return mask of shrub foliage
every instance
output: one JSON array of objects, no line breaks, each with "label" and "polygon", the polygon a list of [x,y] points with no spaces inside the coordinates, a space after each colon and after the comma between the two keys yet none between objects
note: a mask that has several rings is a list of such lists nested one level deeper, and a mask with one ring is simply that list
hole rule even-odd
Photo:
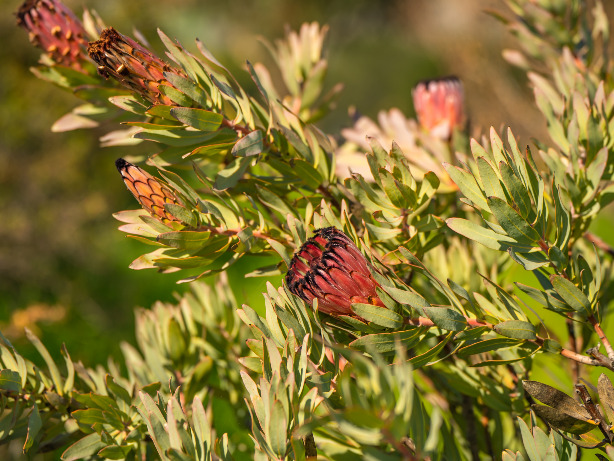
[{"label": "shrub foliage", "polygon": [[[504,52],[509,62],[526,72],[550,136],[520,147],[512,131],[491,129],[469,140],[464,123],[462,83],[454,78],[421,83],[413,93],[419,121],[409,120],[396,109],[382,115],[380,125],[363,117],[340,134],[323,133],[316,124],[330,109],[341,87],[326,88],[325,27],[308,23],[268,46],[277,67],[245,63],[252,83],[243,87],[200,41],[188,49],[159,31],[166,53],[158,56],[145,44],[105,25],[94,12],[85,11],[82,21],[57,0],[28,0],[18,11],[18,22],[44,52],[34,74],[75,94],[83,103],[55,123],[54,130],[110,126],[102,145],[126,146],[126,156],[116,162],[122,178],[142,208],[116,213],[122,230],[150,250],[131,263],[133,269],[155,268],[161,272],[182,271],[191,288],[174,304],[156,304],[151,310],[136,310],[137,346],[123,345],[123,358],[92,368],[72,361],[66,347],[59,365],[33,333],[27,335],[45,361],[42,369],[23,358],[4,336],[0,342],[0,442],[22,441],[25,454],[61,449],[65,460],[84,459],[391,459],[576,459],[581,450],[599,450],[601,459],[614,459],[614,389],[608,376],[614,369],[614,349],[601,325],[608,316],[614,285],[611,280],[613,250],[589,229],[614,197],[614,84],[608,48],[609,24],[600,1],[508,0],[509,13],[498,16],[517,38],[518,48]],[[232,297],[226,270],[248,256],[269,261],[246,278],[288,273],[285,284],[268,285],[262,313]],[[151,145],[151,156],[130,155],[131,144]],[[538,367],[550,383],[532,380]]]}]

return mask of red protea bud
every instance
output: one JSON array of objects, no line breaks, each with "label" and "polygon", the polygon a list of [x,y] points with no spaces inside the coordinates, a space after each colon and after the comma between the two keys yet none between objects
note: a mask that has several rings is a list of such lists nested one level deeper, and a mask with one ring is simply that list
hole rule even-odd
[{"label": "red protea bud", "polygon": [[116,166],[122,177],[128,189],[134,196],[144,209],[148,211],[153,217],[163,222],[180,221],[165,210],[164,203],[172,203],[179,204],[177,197],[168,187],[141,168],[130,163],[121,158],[116,160]]},{"label": "red protea bud", "polygon": [[350,307],[354,303],[372,304],[385,307],[376,292],[377,283],[372,277],[365,258],[347,235],[334,227],[318,229],[312,238],[306,241],[294,256],[291,262],[289,271],[286,276],[286,283],[290,291],[312,305],[314,299],[318,299],[318,308],[321,312],[334,316],[346,315],[357,317]]},{"label": "red protea bud", "polygon": [[88,51],[90,56],[98,65],[98,71],[104,78],[113,77],[124,86],[140,95],[155,104],[159,103],[169,105],[175,105],[171,100],[160,92],[158,85],[169,82],[164,76],[165,71],[184,76],[181,71],[170,66],[151,52],[132,39],[123,35],[112,28],[108,28],[102,31],[99,40],[89,43]]},{"label": "red protea bud", "polygon": [[445,140],[450,138],[454,128],[462,126],[464,119],[464,93],[461,81],[455,77],[447,77],[442,79],[428,80],[418,83],[412,92],[415,110],[421,126],[433,135]]},{"label": "red protea bud", "polygon": [[88,59],[85,50],[87,46],[86,32],[83,25],[73,12],[58,0],[26,0],[17,11],[17,24],[29,31],[30,42],[43,49],[51,58],[55,62],[82,71],[82,63]]}]

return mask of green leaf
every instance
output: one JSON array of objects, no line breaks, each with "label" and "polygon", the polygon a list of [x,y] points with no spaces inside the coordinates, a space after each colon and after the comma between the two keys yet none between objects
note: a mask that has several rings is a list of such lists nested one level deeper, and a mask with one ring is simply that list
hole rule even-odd
[{"label": "green leaf", "polygon": [[537,231],[512,208],[503,200],[497,197],[489,196],[487,202],[495,218],[508,235],[516,241],[530,245],[534,245],[542,239]]},{"label": "green leaf", "polygon": [[212,241],[211,232],[203,231],[178,231],[176,232],[169,232],[158,235],[157,240],[160,242],[173,248],[193,250],[204,246]]},{"label": "green leaf", "polygon": [[179,106],[186,107],[192,106],[192,99],[182,92],[173,87],[169,85],[163,84],[159,84],[158,88],[161,93],[166,96],[173,102]]},{"label": "green leaf", "polygon": [[467,324],[466,318],[458,312],[450,308],[442,307],[423,307],[422,309],[427,317],[432,320],[435,325],[442,329],[450,331],[460,331],[466,328]]},{"label": "green leaf", "polygon": [[454,332],[450,332],[443,340],[423,354],[416,356],[409,360],[415,370],[416,369],[428,364],[432,359],[436,358],[443,349],[448,342],[453,338],[455,334]]},{"label": "green leaf", "polygon": [[159,129],[143,129],[133,135],[134,138],[152,141],[175,147],[183,147],[201,145],[206,143],[217,136],[217,132],[188,131],[183,127],[178,127],[180,128],[163,130]]},{"label": "green leaf", "polygon": [[218,191],[223,191],[235,187],[246,171],[252,159],[245,157],[243,158],[236,158],[225,168],[223,170],[219,171],[215,178],[214,188]]},{"label": "green leaf", "polygon": [[522,266],[525,270],[532,271],[539,268],[549,264],[549,260],[544,254],[540,252],[530,253],[518,253],[511,248],[507,250],[512,260],[513,260]]},{"label": "green leaf", "polygon": [[255,130],[238,140],[230,152],[236,157],[248,157],[258,155],[264,151],[263,138],[262,132],[259,130]]},{"label": "green leaf", "polygon": [[515,339],[528,340],[534,340],[537,338],[535,328],[531,323],[520,320],[509,320],[500,323],[494,326],[494,330],[501,335],[504,336]]},{"label": "green leaf", "polygon": [[425,329],[423,328],[413,328],[415,329],[406,330],[398,332],[380,333],[366,335],[359,338],[350,343],[350,347],[360,351],[367,352],[373,351],[380,353],[386,353],[395,351],[398,343],[407,349],[414,347],[420,341]]},{"label": "green leaf", "polygon": [[194,214],[184,207],[180,205],[173,203],[165,203],[163,208],[173,216],[178,219],[182,222],[191,227],[196,227],[198,222]]},{"label": "green leaf", "polygon": [[53,382],[56,390],[60,395],[63,395],[63,385],[61,376],[59,370],[48,351],[38,337],[37,337],[27,328],[25,328],[26,338],[32,343],[44,360],[49,370]]},{"label": "green leaf", "polygon": [[506,162],[500,162],[499,167],[502,178],[506,188],[512,197],[517,208],[521,216],[526,220],[529,216],[532,208],[531,204],[530,193],[525,187],[515,174],[512,168]]},{"label": "green leaf", "polygon": [[561,298],[575,311],[581,314],[586,315],[590,314],[592,310],[590,302],[584,293],[579,289],[570,281],[563,277],[558,275],[551,275],[550,280],[554,289]]},{"label": "green leaf", "polygon": [[470,200],[481,209],[488,210],[488,205],[484,195],[474,176],[470,173],[460,168],[447,163],[443,163],[443,167],[451,178],[459,188],[463,195]]},{"label": "green leaf", "polygon": [[19,373],[15,371],[8,369],[4,369],[0,371],[0,389],[6,391],[13,392],[17,392],[21,391],[21,378]]},{"label": "green leaf", "polygon": [[459,349],[456,354],[460,357],[464,358],[476,354],[480,354],[494,351],[515,346],[516,345],[521,344],[521,341],[515,339],[505,338],[491,338],[471,344],[472,345],[465,346]]},{"label": "green leaf", "polygon": [[528,295],[543,306],[548,309],[557,312],[572,312],[573,310],[565,303],[555,298],[547,292],[538,290],[532,287],[516,282],[516,286],[522,291]]},{"label": "green leaf", "polygon": [[201,399],[197,395],[192,402],[192,418],[193,422],[192,425],[194,433],[198,441],[202,451],[201,454],[203,459],[208,459],[210,453],[212,441],[211,425],[204,409]]},{"label": "green leaf", "polygon": [[494,169],[484,157],[478,157],[477,162],[478,170],[486,197],[493,196],[503,200],[506,197],[502,186],[498,177]]},{"label": "green leaf", "polygon": [[571,214],[565,206],[563,205],[560,188],[557,186],[553,194],[553,197],[555,204],[556,234],[555,247],[560,250],[559,252],[563,254],[567,254],[567,248],[571,234],[572,229],[571,220]]},{"label": "green leaf", "polygon": [[221,125],[223,118],[221,114],[201,109],[182,107],[175,107],[170,110],[170,114],[179,121],[184,124],[205,132],[212,132],[217,130]]},{"label": "green leaf", "polygon": [[278,459],[283,459],[287,449],[287,424],[288,424],[286,412],[281,402],[276,400],[272,402],[272,407],[270,410],[270,417],[268,426],[266,429],[266,435],[272,451],[278,456]]},{"label": "green leaf", "polygon": [[[189,100],[193,100],[202,106],[206,106],[208,102],[207,99],[207,95],[204,90],[192,81],[172,72],[165,72],[164,76],[182,96],[177,102],[181,101],[180,106],[190,107],[194,104]],[[169,95],[166,95],[172,99],[174,98]],[[163,87],[166,85],[161,85],[159,86]],[[184,97],[186,96],[190,99]],[[164,91],[162,91],[165,95]]]},{"label": "green leaf", "polygon": [[531,251],[534,247],[530,245],[520,243],[505,235],[498,234],[490,229],[481,226],[473,222],[460,218],[450,218],[445,221],[449,228],[456,232],[489,248],[506,252],[508,248],[513,248],[515,251],[527,253]]},{"label": "green leaf", "polygon": [[104,415],[102,410],[97,408],[90,408],[88,409],[84,409],[76,410],[71,413],[71,416],[80,424],[88,426],[92,426],[93,424],[98,423],[106,424],[107,421]]},{"label": "green leaf", "polygon": [[102,459],[108,459],[121,460],[126,459],[127,455],[133,450],[133,445],[109,445],[98,452],[98,456]]},{"label": "green leaf", "polygon": [[27,433],[26,440],[23,447],[23,452],[28,452],[33,446],[36,438],[43,424],[39,413],[37,404],[35,402],[28,418]]},{"label": "green leaf", "polygon": [[392,297],[396,301],[402,304],[408,305],[416,309],[424,307],[429,307],[430,305],[423,297],[412,291],[408,290],[404,290],[393,287],[386,286],[382,286],[382,289]]},{"label": "green leaf", "polygon": [[66,449],[62,455],[62,460],[67,461],[74,461],[88,458],[93,456],[108,445],[101,441],[101,437],[98,433],[94,432],[82,438]]},{"label": "green leaf", "polygon": [[371,322],[379,326],[386,328],[391,328],[395,329],[400,328],[403,324],[403,317],[389,309],[369,304],[356,303],[352,305],[352,311],[359,316],[369,322]]}]

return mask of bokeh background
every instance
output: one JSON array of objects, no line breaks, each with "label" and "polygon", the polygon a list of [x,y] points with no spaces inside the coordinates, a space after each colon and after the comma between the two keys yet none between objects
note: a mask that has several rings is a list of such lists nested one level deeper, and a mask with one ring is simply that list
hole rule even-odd
[{"label": "bokeh background", "polygon": [[[80,102],[72,95],[34,77],[27,69],[36,64],[40,52],[29,44],[26,32],[16,27],[14,14],[20,2],[0,0],[0,223],[0,329],[28,357],[38,360],[22,335],[25,325],[39,335],[55,356],[65,341],[73,358],[91,366],[119,353],[119,340],[133,341],[133,307],[150,305],[157,300],[170,301],[187,287],[175,283],[181,276],[129,270],[128,264],[148,249],[119,232],[111,213],[137,207],[114,168],[114,160],[124,154],[120,148],[100,148],[97,139],[112,127],[64,133],[50,133],[52,123]],[[282,37],[285,25],[297,29],[303,21],[316,21],[330,25],[328,86],[341,82],[346,86],[335,109],[320,125],[332,134],[351,124],[350,107],[374,119],[380,110],[396,107],[412,116],[411,89],[421,79],[454,74],[463,80],[473,135],[493,127],[511,126],[523,145],[532,137],[547,139],[545,122],[534,106],[525,76],[508,65],[501,56],[502,49],[515,46],[511,35],[484,10],[507,11],[501,0],[317,0],[298,2],[287,0],[233,0],[226,2],[203,0],[166,1],[148,0],[65,0],[80,17],[84,6],[97,11],[107,24],[128,35],[136,27],[159,53],[162,49],[155,30],[159,27],[191,50],[196,36],[241,79],[248,79],[243,70],[245,61],[272,63],[257,36],[272,40]],[[229,275],[236,295],[254,305],[260,303],[264,280],[242,280],[246,267],[236,267]]]}]

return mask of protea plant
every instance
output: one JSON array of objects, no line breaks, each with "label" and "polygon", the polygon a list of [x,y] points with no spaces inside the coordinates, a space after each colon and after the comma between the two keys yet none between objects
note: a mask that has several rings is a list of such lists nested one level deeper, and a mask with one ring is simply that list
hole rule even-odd
[{"label": "protea plant", "polygon": [[90,56],[98,65],[98,70],[101,75],[106,78],[112,77],[129,89],[139,94],[152,103],[156,104],[175,105],[172,101],[160,91],[159,86],[164,83],[169,84],[164,74],[171,73],[183,75],[181,71],[170,66],[161,59],[129,37],[118,32],[112,27],[102,31],[99,40],[89,43],[88,52]]},{"label": "protea plant", "polygon": [[351,307],[353,303],[365,303],[385,307],[376,292],[378,284],[373,278],[369,270],[369,264],[351,239],[341,231],[333,227],[317,229],[314,236],[305,242],[293,257],[286,278],[286,283],[290,291],[312,305],[317,298],[319,311],[334,316],[356,316]]},{"label": "protea plant", "polygon": [[180,221],[165,209],[164,204],[170,203],[179,204],[178,200],[174,193],[164,184],[141,168],[121,158],[116,160],[116,166],[122,177],[126,186],[133,195],[145,210],[149,212],[152,216],[162,222]]},{"label": "protea plant", "polygon": [[29,32],[30,41],[38,47],[43,49],[49,56],[52,62],[74,68],[83,72],[83,62],[87,60],[85,50],[87,46],[86,32],[83,25],[73,12],[60,2],[56,0],[27,0],[22,4],[17,13],[17,24]]},{"label": "protea plant", "polygon": [[419,82],[412,92],[415,110],[420,124],[423,128],[432,134],[445,140],[449,139],[454,129],[461,127],[464,121],[464,93],[462,83],[456,76],[447,77]]}]

